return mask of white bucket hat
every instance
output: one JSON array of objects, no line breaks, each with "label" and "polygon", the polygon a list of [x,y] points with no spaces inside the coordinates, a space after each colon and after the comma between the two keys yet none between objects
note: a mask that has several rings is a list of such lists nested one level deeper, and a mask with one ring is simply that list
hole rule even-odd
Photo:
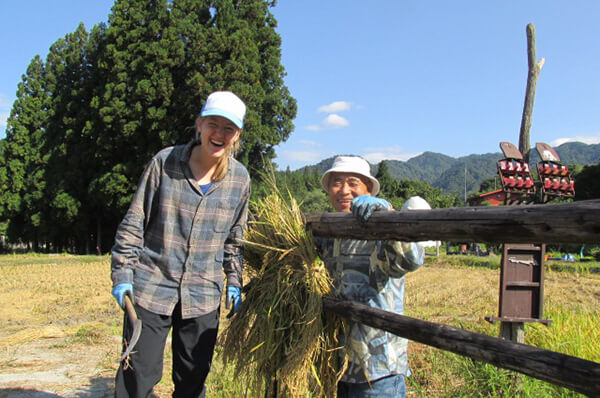
[{"label": "white bucket hat", "polygon": [[374,197],[380,190],[380,185],[378,180],[370,174],[370,166],[368,162],[362,158],[357,156],[337,156],[334,160],[332,167],[323,173],[321,180],[323,188],[328,192],[328,178],[329,174],[334,172],[349,173],[355,173],[365,177],[366,178],[371,181],[372,185],[371,193]]},{"label": "white bucket hat", "polygon": [[238,128],[243,129],[243,120],[245,115],[246,109],[244,102],[233,93],[228,91],[218,91],[210,94],[207,99],[199,116],[220,116],[226,118],[235,124]]}]

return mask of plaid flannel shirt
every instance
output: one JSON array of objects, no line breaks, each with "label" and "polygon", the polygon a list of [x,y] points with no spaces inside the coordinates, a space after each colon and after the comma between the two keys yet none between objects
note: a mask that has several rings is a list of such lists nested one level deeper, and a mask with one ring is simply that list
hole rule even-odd
[{"label": "plaid flannel shirt", "polygon": [[187,144],[163,149],[147,165],[130,206],[116,233],[115,244],[112,249],[111,276],[114,285],[121,283],[133,283],[136,303],[149,311],[163,315],[171,315],[177,303],[181,301],[182,318],[196,317],[215,310],[219,307],[223,284],[223,270],[226,274],[228,286],[242,286],[243,234],[247,221],[250,180],[247,170],[236,159],[230,159],[228,172],[223,180],[214,183],[203,196],[188,163],[195,141]]}]

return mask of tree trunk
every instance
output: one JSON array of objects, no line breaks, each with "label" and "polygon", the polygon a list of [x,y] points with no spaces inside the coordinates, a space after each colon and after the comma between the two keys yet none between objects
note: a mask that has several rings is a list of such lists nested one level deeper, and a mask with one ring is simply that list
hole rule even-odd
[{"label": "tree trunk", "polygon": [[33,242],[33,251],[37,253],[38,251],[39,253],[39,237],[38,239],[39,234],[37,228],[34,233]]},{"label": "tree trunk", "polygon": [[101,216],[97,216],[97,220],[96,241],[96,251],[98,255],[101,255],[102,251],[102,233]]},{"label": "tree trunk", "polygon": [[539,63],[536,63],[535,32],[535,26],[531,23],[526,26],[528,55],[528,74],[525,98],[520,130],[519,141],[519,149],[523,155],[525,162],[529,162],[530,142],[530,133],[532,116],[537,80],[540,72],[546,60],[542,58]]}]

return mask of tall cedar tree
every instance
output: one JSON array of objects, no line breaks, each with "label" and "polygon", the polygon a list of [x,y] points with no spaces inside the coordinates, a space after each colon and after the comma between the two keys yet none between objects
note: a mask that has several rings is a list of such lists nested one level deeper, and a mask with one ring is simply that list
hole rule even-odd
[{"label": "tall cedar tree", "polygon": [[[274,2],[261,0],[219,0],[215,1],[173,0],[171,13],[173,24],[184,50],[184,62],[176,66],[174,74],[175,90],[170,111],[176,121],[186,121],[191,126],[206,97],[214,90],[232,90],[248,105],[241,148],[237,158],[248,167],[254,179],[260,179],[259,171],[266,169],[264,165],[275,157],[274,146],[286,140],[293,129],[292,121],[296,116],[297,106],[283,82],[285,72],[281,64],[281,38],[275,30],[277,22],[268,9]],[[178,142],[186,141],[191,136],[189,131],[179,130],[173,138]]]},{"label": "tall cedar tree", "polygon": [[96,62],[99,84],[92,100],[92,107],[97,116],[94,120],[96,150],[102,160],[101,168],[103,173],[96,178],[101,178],[108,173],[118,173],[124,175],[128,181],[136,181],[145,165],[156,152],[167,143],[163,141],[177,125],[170,125],[167,114],[174,88],[170,70],[182,60],[180,48],[176,35],[169,30],[169,16],[166,0],[151,1],[143,0],[116,0],[109,18],[109,27],[104,30],[102,48]]},{"label": "tall cedar tree", "polygon": [[96,82],[91,99],[91,135],[94,139],[94,146],[98,163],[89,183],[90,202],[96,223],[97,246],[103,251],[110,247],[118,223],[124,214],[131,199],[143,167],[157,151],[171,143],[168,138],[172,129],[177,129],[177,124],[168,119],[168,109],[174,89],[171,70],[182,61],[180,47],[176,34],[170,27],[167,1],[127,0],[116,0],[109,18],[108,26],[94,31],[90,52],[94,57],[95,68],[93,75]]},{"label": "tall cedar tree", "polygon": [[51,110],[47,126],[44,152],[48,157],[46,178],[47,184],[46,188],[47,210],[44,214],[47,236],[56,248],[60,250],[72,249],[90,252],[91,238],[88,234],[91,222],[89,215],[87,188],[90,174],[93,169],[94,149],[85,128],[90,115],[89,108],[90,94],[90,66],[87,61],[87,52],[88,34],[83,24],[80,24],[74,33],[67,34],[64,38],[57,40],[50,48],[46,63],[46,81],[51,97]]},{"label": "tall cedar tree", "polygon": [[381,193],[379,196],[386,198],[391,198],[397,194],[398,186],[398,182],[391,175],[389,170],[388,163],[383,159],[379,164],[377,174],[376,172],[375,176],[380,183],[381,189]]},{"label": "tall cedar tree", "polygon": [[107,28],[105,24],[99,24],[92,29],[87,46],[86,59],[90,67],[88,75],[91,83],[87,92],[91,99],[87,109],[90,113],[83,132],[92,152],[87,163],[91,165],[89,172],[86,207],[93,226],[90,227],[90,234],[95,240],[95,246],[98,251],[109,249],[114,239],[114,232],[122,216],[130,202],[132,193],[135,188],[135,181],[124,176],[124,166],[120,164],[113,164],[112,153],[108,153],[111,159],[105,159],[106,152],[110,152],[110,146],[107,146],[108,150],[101,150],[100,143],[110,141],[111,138],[106,136],[102,116],[99,111],[100,98],[104,96],[107,73],[101,66],[101,60],[106,48],[105,33]]},{"label": "tall cedar tree", "polygon": [[26,72],[18,86],[17,98],[13,105],[7,124],[6,135],[2,145],[0,183],[1,188],[0,201],[1,218],[9,220],[8,231],[9,238],[13,241],[20,241],[31,243],[37,249],[42,216],[42,203],[45,184],[45,168],[46,158],[42,149],[45,139],[45,132],[49,111],[49,97],[45,81],[45,68],[41,58],[36,55],[29,65]]}]

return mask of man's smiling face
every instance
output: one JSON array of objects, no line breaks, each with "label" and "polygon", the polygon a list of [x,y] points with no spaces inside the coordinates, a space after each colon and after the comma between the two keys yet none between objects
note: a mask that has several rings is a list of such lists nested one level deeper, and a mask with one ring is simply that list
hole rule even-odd
[{"label": "man's smiling face", "polygon": [[354,173],[333,172],[329,177],[328,182],[328,191],[329,199],[336,211],[343,212],[350,212],[351,201],[356,197],[365,194],[370,195],[370,189],[365,179],[361,175]]}]

